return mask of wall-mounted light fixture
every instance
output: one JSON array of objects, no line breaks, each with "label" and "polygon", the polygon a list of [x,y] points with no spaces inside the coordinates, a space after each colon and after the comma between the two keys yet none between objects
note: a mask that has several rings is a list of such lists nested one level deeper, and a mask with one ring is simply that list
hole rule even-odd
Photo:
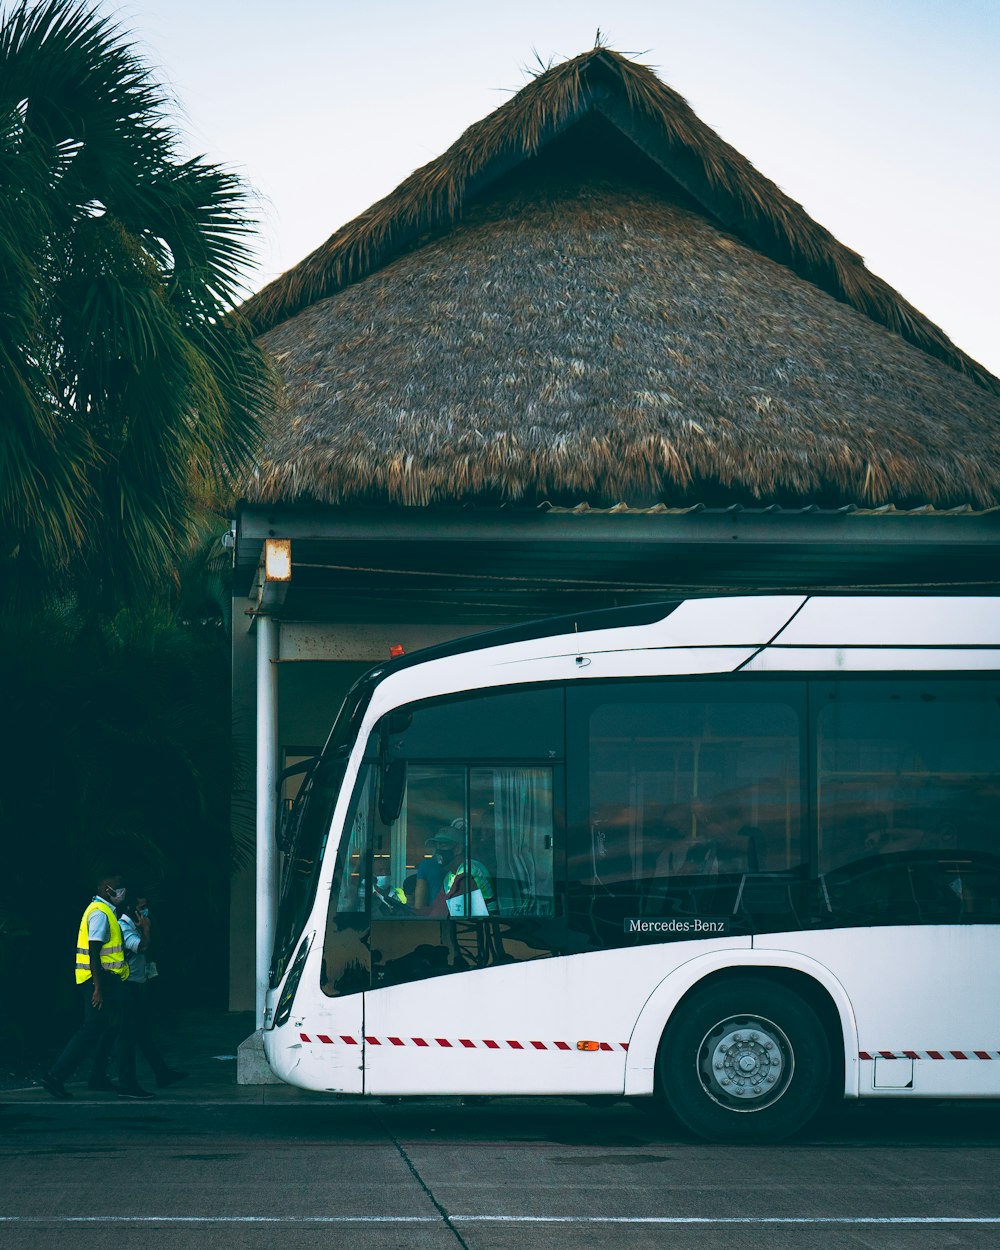
[{"label": "wall-mounted light fixture", "polygon": [[264,561],[264,576],[266,581],[273,582],[290,582],[292,574],[291,539],[267,538],[265,542]]},{"label": "wall-mounted light fixture", "polygon": [[257,597],[256,609],[263,612],[279,607],[284,603],[292,577],[291,539],[267,538],[264,543],[257,574]]}]

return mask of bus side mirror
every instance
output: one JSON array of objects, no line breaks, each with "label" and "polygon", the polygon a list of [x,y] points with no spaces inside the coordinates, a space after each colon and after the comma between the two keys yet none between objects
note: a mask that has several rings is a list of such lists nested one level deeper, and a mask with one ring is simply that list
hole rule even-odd
[{"label": "bus side mirror", "polygon": [[293,821],[294,803],[286,803],[281,799],[282,788],[286,780],[293,776],[311,773],[319,763],[319,757],[313,756],[282,769],[277,779],[275,789],[277,808],[277,817],[275,823],[275,835],[279,851],[284,854],[290,850],[294,832]]},{"label": "bus side mirror", "polygon": [[405,733],[412,723],[413,713],[404,707],[395,709],[382,718],[379,731],[379,750],[378,757],[380,761],[379,786],[377,805],[379,818],[384,825],[390,826],[400,817],[406,784],[406,760],[390,758],[395,752],[390,742],[391,737]]},{"label": "bus side mirror", "polygon": [[378,800],[378,812],[381,823],[390,827],[398,818],[401,811],[406,785],[406,761],[396,759],[381,767]]}]

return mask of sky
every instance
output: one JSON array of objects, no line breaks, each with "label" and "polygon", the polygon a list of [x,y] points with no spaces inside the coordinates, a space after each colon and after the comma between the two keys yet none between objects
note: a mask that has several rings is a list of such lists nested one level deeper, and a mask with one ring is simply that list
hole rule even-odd
[{"label": "sky", "polygon": [[248,281],[252,290],[289,268],[526,84],[532,71],[592,48],[598,28],[606,45],[647,64],[686,98],[699,116],[975,358],[1000,373],[1000,0],[499,0],[324,0],[103,0],[100,7],[123,23],[177,101],[177,118],[186,150],[238,171],[254,190],[261,224],[259,267]]}]

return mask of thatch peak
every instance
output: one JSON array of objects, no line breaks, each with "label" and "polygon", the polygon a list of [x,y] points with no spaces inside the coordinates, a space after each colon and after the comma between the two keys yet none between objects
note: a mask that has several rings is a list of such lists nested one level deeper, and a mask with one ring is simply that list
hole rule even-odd
[{"label": "thatch peak", "polygon": [[543,72],[487,117],[467,129],[444,154],[413,173],[397,189],[339,230],[300,263],[253,296],[242,309],[260,334],[267,332],[298,313],[375,272],[428,236],[441,232],[459,220],[470,201],[588,115],[601,116],[665,172],[709,220],[762,254],[963,374],[994,395],[1000,394],[1000,381],[955,346],[940,329],[867,268],[859,255],[839,242],[697,116],[682,97],[647,68],[605,47],[598,47]]}]

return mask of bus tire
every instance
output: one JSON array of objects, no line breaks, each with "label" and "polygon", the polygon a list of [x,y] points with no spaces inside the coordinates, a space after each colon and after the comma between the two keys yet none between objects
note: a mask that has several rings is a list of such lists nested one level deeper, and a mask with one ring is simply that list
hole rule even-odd
[{"label": "bus tire", "polygon": [[658,1055],[658,1088],[678,1120],[694,1133],[709,1140],[735,1142],[772,1142],[784,1139],[803,1127],[823,1105],[830,1078],[830,1051],[828,1038],[815,1012],[804,1000],[783,985],[759,977],[714,982],[684,1001],[669,1022]]}]

